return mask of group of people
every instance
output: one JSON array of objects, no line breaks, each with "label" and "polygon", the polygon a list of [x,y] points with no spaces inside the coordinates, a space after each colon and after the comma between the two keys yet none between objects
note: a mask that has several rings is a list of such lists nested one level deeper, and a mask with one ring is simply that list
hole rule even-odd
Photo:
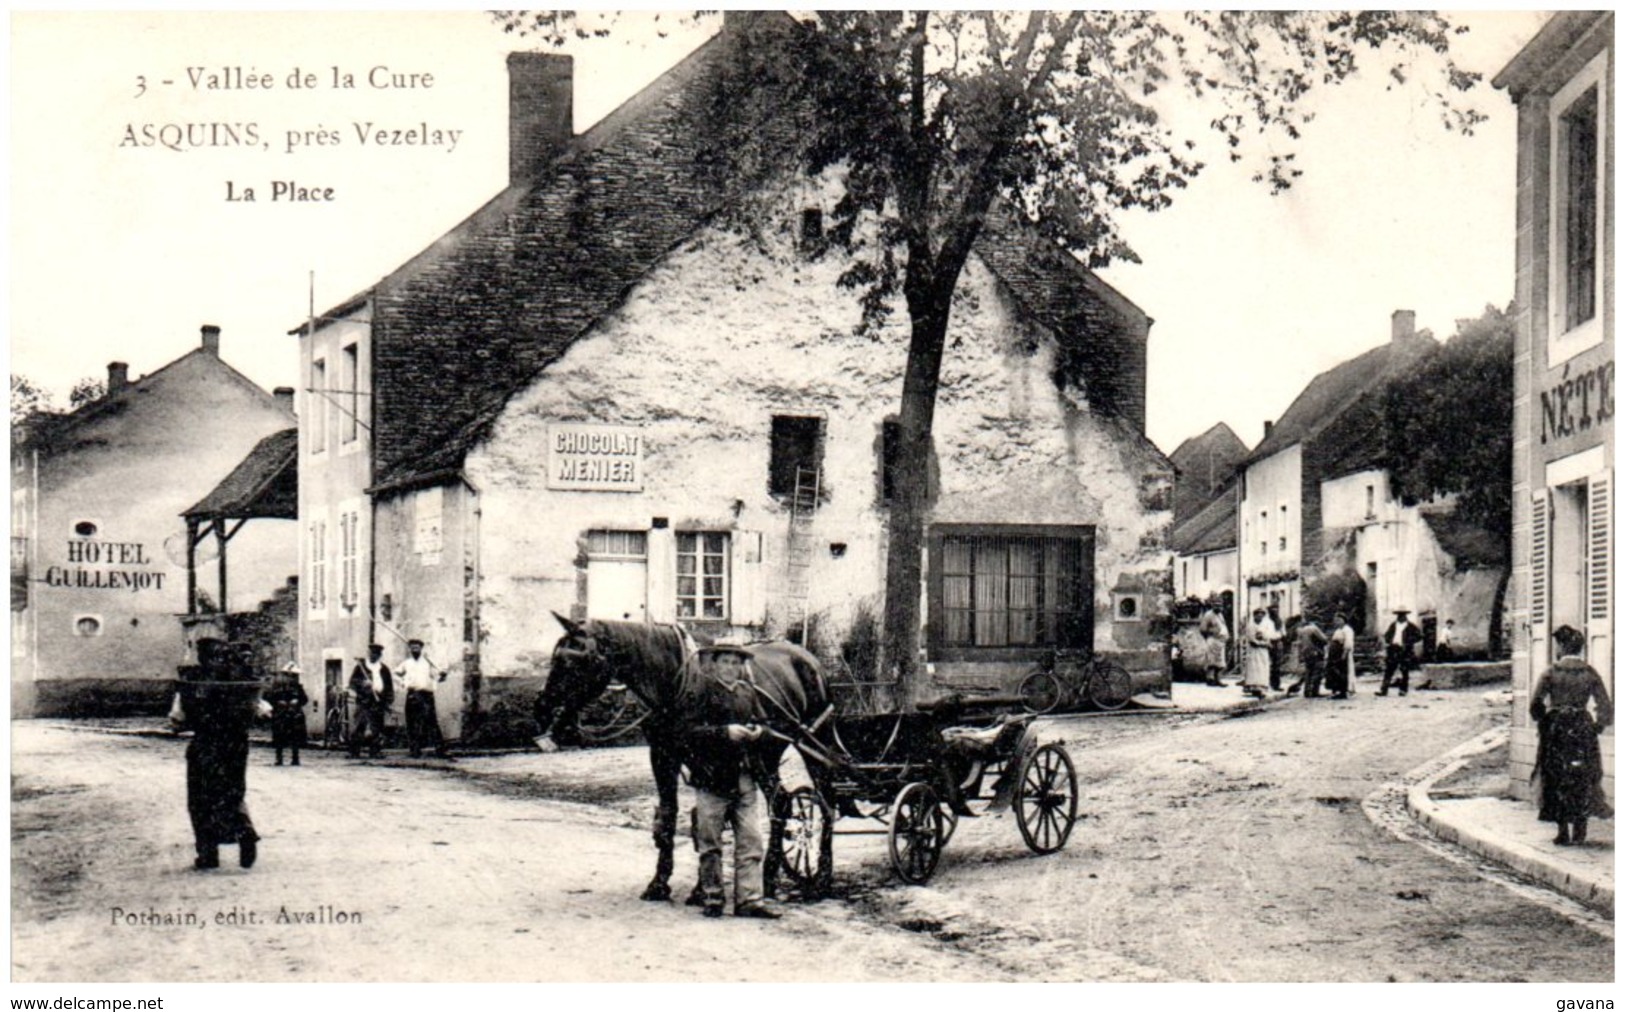
[{"label": "group of people", "polygon": [[[188,810],[193,829],[197,870],[218,869],[220,846],[237,845],[240,866],[246,869],[256,863],[259,839],[246,805],[246,775],[249,752],[249,732],[256,719],[269,713],[276,766],[282,766],[287,751],[293,766],[300,766],[300,751],[306,742],[305,706],[311,703],[293,663],[278,672],[269,686],[261,685],[249,645],[202,637],[195,644],[196,664],[182,666],[169,717],[175,730],[190,730],[193,736],[186,750]],[[382,659],[384,648],[374,643],[352,672],[349,688],[356,701],[356,721],[349,736],[349,755],[357,758],[364,743],[375,757],[381,753],[385,717],[394,697],[394,676]],[[407,744],[414,758],[427,746],[448,760],[434,704],[434,685],[447,677],[423,655],[422,640],[408,641],[408,656],[400,664],[406,691]]]},{"label": "group of people", "polygon": [[[1300,672],[1298,679],[1284,690],[1288,693],[1346,699],[1356,692],[1355,633],[1345,613],[1334,613],[1330,635],[1311,617],[1296,618],[1284,626],[1275,607],[1255,607],[1241,630],[1241,691],[1260,699],[1269,691],[1282,691],[1283,673],[1290,652],[1295,650]],[[1395,688],[1402,697],[1409,692],[1411,674],[1421,662],[1423,632],[1410,618],[1409,610],[1401,607],[1383,634],[1384,654],[1384,678],[1377,696],[1387,696]],[[1228,632],[1218,611],[1210,606],[1202,614],[1197,625],[1204,644],[1203,668],[1207,685],[1219,686],[1228,667]],[[1447,622],[1439,641],[1447,645],[1453,633],[1453,623]]]},{"label": "group of people", "polygon": [[[368,646],[367,658],[358,662],[352,671],[348,688],[355,703],[354,720],[348,738],[348,751],[351,758],[358,758],[364,744],[372,757],[382,755],[386,719],[396,695],[396,676],[383,659],[384,647],[375,643]],[[421,757],[426,746],[432,749],[438,757],[450,759],[439,727],[435,699],[435,685],[446,680],[447,674],[424,657],[422,640],[410,639],[407,644],[408,656],[400,662],[400,677],[406,691],[405,726],[408,751],[413,758]]]}]

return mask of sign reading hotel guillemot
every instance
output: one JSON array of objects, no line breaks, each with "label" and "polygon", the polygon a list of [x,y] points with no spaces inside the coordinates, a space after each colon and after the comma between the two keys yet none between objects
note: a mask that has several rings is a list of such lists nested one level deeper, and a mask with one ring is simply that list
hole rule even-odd
[{"label": "sign reading hotel guillemot", "polygon": [[547,475],[549,488],[570,490],[640,492],[643,486],[643,434],[637,427],[576,423],[553,423],[548,428]]},{"label": "sign reading hotel guillemot", "polygon": [[75,538],[67,541],[67,566],[49,566],[43,578],[47,586],[82,589],[115,590],[134,592],[163,589],[165,573],[142,568],[152,564],[144,544],[114,542]]}]

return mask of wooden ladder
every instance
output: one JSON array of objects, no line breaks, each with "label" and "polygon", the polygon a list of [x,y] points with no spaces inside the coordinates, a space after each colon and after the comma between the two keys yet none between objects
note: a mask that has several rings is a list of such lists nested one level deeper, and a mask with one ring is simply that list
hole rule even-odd
[{"label": "wooden ladder", "polygon": [[812,532],[813,514],[817,511],[820,489],[820,473],[816,467],[798,467],[792,500],[787,551],[786,594],[787,614],[787,629],[799,629],[801,646],[807,647],[812,562],[814,553]]}]

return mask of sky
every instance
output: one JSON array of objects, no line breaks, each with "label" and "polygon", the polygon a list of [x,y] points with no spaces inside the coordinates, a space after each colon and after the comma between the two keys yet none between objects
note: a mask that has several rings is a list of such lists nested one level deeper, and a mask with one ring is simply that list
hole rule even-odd
[{"label": "sky", "polygon": [[[314,13],[13,13],[11,25],[11,369],[51,388],[59,405],[76,379],[105,376],[108,361],[129,362],[132,377],[151,372],[196,346],[201,324],[219,325],[224,358],[266,388],[296,385],[297,345],[287,332],[304,321],[313,298],[318,313],[373,284],[501,191],[507,172],[507,51],[528,46],[503,33],[481,11]],[[1219,159],[1166,212],[1125,216],[1122,229],[1143,260],[1099,272],[1154,318],[1149,347],[1148,434],[1166,451],[1222,420],[1251,446],[1316,373],[1388,340],[1391,312],[1408,308],[1441,339],[1489,303],[1505,306],[1513,293],[1514,111],[1487,82],[1536,31],[1546,15],[1500,12],[1458,16],[1473,31],[1456,42],[1457,61],[1486,75],[1472,102],[1491,117],[1471,138],[1447,133],[1420,89],[1389,89],[1382,75],[1322,92],[1297,156],[1307,176],[1278,197]],[[703,40],[716,25],[634,13],[616,37],[576,46],[575,127],[584,130]],[[378,145],[379,130],[435,134],[438,145]],[[331,201],[270,200],[277,183],[285,190],[334,191]],[[146,143],[169,123],[207,143]],[[227,68],[242,68],[239,87],[209,88]],[[334,87],[334,67],[356,87]]]}]

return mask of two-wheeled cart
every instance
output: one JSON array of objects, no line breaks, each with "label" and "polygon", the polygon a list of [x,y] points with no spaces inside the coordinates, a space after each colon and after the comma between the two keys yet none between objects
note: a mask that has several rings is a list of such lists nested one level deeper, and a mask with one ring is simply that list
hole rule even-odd
[{"label": "two-wheeled cart", "polygon": [[[1021,705],[1019,697],[966,701],[956,699],[916,713],[832,717],[815,728],[798,727],[790,738],[803,756],[814,784],[781,791],[774,797],[768,863],[805,897],[824,894],[831,885],[834,835],[886,835],[891,867],[907,883],[920,884],[930,880],[960,819],[1013,811],[1023,841],[1035,854],[1053,853],[1065,846],[1078,815],[1079,790],[1074,763],[1062,743],[1038,741],[1033,714],[991,713],[989,707]],[[845,828],[863,822],[879,825]]]}]

